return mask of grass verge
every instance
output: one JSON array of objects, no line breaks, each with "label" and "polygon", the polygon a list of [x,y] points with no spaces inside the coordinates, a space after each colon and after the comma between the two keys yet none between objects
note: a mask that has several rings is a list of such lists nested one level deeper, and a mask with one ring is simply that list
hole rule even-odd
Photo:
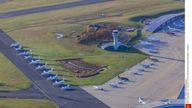
[{"label": "grass verge", "polygon": [[35,99],[0,99],[0,108],[58,108],[56,104],[52,102],[47,100]]},{"label": "grass verge", "polygon": [[0,90],[19,90],[29,88],[31,85],[30,79],[29,81],[26,76],[18,70],[16,66],[11,63],[1,52],[0,55]]}]

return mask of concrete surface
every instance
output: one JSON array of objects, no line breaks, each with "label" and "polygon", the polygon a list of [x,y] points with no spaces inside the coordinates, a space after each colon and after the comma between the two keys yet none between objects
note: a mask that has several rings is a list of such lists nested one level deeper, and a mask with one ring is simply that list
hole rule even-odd
[{"label": "concrete surface", "polygon": [[[135,66],[121,74],[120,76],[128,77],[131,81],[120,85],[121,88],[111,88],[107,83],[100,86],[107,90],[108,91],[102,91],[94,90],[93,87],[83,87],[84,91],[85,90],[102,101],[109,106],[113,108],[130,108],[135,107],[141,105],[138,101],[138,97],[143,97],[147,103],[158,101],[162,99],[176,99],[183,86],[184,82],[184,34],[180,33],[176,34],[179,36],[172,36],[162,33],[157,33],[159,34],[154,34],[154,36],[159,38],[164,42],[155,44],[158,48],[159,53],[155,54],[153,54],[149,53],[149,54],[155,58],[159,59],[159,62],[154,62],[148,59],[144,60],[143,62]],[[154,63],[155,65],[149,68],[143,68],[140,64],[148,64],[150,63]],[[147,53],[147,49],[140,46],[141,45],[136,45],[135,47]],[[117,82],[118,80],[119,79],[115,78],[109,81],[110,82]],[[139,74],[140,75],[135,75],[131,73],[133,72],[138,72]],[[137,69],[145,69],[145,71],[141,72]]]}]

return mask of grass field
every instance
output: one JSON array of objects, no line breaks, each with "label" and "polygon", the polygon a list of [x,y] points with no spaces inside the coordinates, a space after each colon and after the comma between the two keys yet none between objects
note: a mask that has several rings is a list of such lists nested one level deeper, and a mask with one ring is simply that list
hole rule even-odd
[{"label": "grass field", "polygon": [[58,4],[62,3],[66,3],[71,2],[78,1],[80,0],[7,0],[7,2],[1,3],[0,4],[0,12],[10,11],[15,10],[13,11],[23,9],[36,7],[43,6]]},{"label": "grass field", "polygon": [[[104,65],[108,65],[109,69],[95,76],[88,78],[81,79],[77,78],[67,70],[61,72],[57,72],[60,76],[71,80],[69,83],[77,85],[84,85],[101,84],[112,78],[126,69],[141,61],[147,57],[147,56],[139,52],[132,49],[128,52],[124,53],[120,52],[119,53],[109,52],[103,50],[93,45],[89,46],[83,45],[78,44],[76,36],[85,30],[87,25],[90,24],[100,22],[116,22],[127,25],[134,26],[140,25],[136,22],[128,20],[134,17],[144,15],[152,15],[172,10],[184,8],[184,3],[172,0],[116,0],[104,3],[85,6],[81,7],[77,7],[37,14],[30,15],[0,20],[0,27],[8,33],[12,37],[16,40],[20,42],[25,46],[29,47],[37,54],[43,58],[48,62],[52,64],[59,64],[52,60],[73,57],[81,57],[85,60],[92,63],[96,63]],[[62,32],[65,34],[65,38],[61,39],[57,39],[54,35],[55,32]],[[63,68],[60,66],[50,65],[50,67]],[[101,12],[104,16],[100,16]],[[70,34],[75,31],[73,35]]]},{"label": "grass field", "polygon": [[16,68],[15,65],[12,64],[5,56],[0,53],[0,90],[17,90],[24,89],[28,88],[31,84],[31,82]]},{"label": "grass field", "polygon": [[57,105],[56,104],[52,102],[47,100],[42,100],[38,99],[34,100],[36,99],[0,99],[0,108],[57,108]]}]

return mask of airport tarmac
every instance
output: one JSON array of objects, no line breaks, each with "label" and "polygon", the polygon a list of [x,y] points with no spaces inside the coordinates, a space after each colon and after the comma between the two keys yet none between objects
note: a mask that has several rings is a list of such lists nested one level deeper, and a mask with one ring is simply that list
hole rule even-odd
[{"label": "airport tarmac", "polygon": [[[107,84],[108,82],[100,86],[107,90],[108,91],[104,91],[94,90],[92,86],[86,87],[81,87],[85,90],[109,106],[113,108],[130,108],[141,105],[138,100],[139,97],[143,97],[147,104],[148,103],[158,101],[162,99],[176,99],[178,96],[183,86],[184,82],[184,34],[182,33],[177,33],[177,36],[174,36],[168,35],[164,33],[157,33],[153,35],[162,40],[164,44],[160,43],[156,44],[158,48],[158,53],[149,53],[147,49],[143,48],[139,45],[136,45],[135,47],[151,55],[153,58],[157,58],[160,62],[156,62],[149,60],[151,59],[147,59],[121,74],[120,76],[126,77],[130,79],[131,81],[124,84],[119,84],[121,88],[112,88]],[[150,63],[154,63],[154,65],[149,68],[145,68],[140,64],[148,64]],[[117,76],[115,78],[109,81],[110,82],[117,82],[118,80]],[[142,72],[137,69],[143,69],[146,70]],[[131,72],[135,72],[140,73],[136,75]]]}]

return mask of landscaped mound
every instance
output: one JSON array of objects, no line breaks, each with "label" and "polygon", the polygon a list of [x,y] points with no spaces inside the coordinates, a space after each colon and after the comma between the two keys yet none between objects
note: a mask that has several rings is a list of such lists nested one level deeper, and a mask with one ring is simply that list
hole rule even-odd
[{"label": "landscaped mound", "polygon": [[125,42],[129,40],[127,39],[129,39],[127,34],[125,33],[126,29],[125,27],[113,25],[97,24],[93,25],[90,25],[88,26],[86,31],[80,35],[79,39],[79,43],[84,44],[98,44],[112,42],[113,40],[112,31],[115,30],[119,30],[120,32],[119,37],[119,41],[121,42]]},{"label": "landscaped mound", "polygon": [[95,64],[91,64],[84,61],[80,58],[76,58],[74,59],[68,59],[60,60],[61,64],[67,69],[73,72],[74,72],[74,74],[78,77],[82,78],[92,76],[97,74],[104,69],[104,66],[102,66]]}]

